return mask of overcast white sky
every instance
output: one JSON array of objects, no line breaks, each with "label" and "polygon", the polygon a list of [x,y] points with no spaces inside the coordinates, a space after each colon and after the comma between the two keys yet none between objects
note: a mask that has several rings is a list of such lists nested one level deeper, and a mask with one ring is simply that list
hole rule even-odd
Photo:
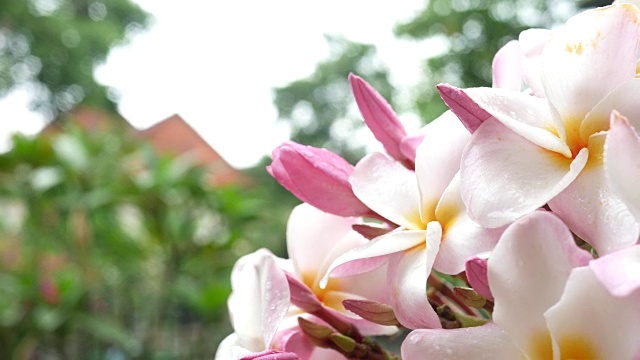
[{"label": "overcast white sky", "polygon": [[[377,44],[380,58],[391,67],[394,85],[406,86],[414,82],[419,74],[419,62],[431,51],[424,45],[393,39],[392,28],[397,21],[411,17],[423,4],[424,0],[384,1],[356,0],[326,0],[320,1],[274,0],[204,1],[136,0],[143,8],[153,14],[155,21],[148,31],[136,37],[126,46],[112,51],[105,65],[99,68],[96,73],[99,81],[116,89],[121,94],[120,113],[136,127],[145,128],[175,113],[179,114],[189,123],[228,161],[237,168],[250,166],[288,137],[286,126],[275,127],[276,112],[272,104],[272,88],[312,74],[316,64],[329,54],[323,33],[340,33],[350,40]],[[12,131],[37,132],[43,122],[38,116],[28,112],[25,106],[27,95],[18,91],[0,103],[0,119],[19,119],[0,121],[0,135],[5,137]]]}]

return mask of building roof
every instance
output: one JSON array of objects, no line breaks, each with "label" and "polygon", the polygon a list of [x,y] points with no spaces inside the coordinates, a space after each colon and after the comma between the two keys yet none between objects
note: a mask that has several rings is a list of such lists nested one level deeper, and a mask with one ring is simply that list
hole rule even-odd
[{"label": "building roof", "polygon": [[[81,107],[65,119],[72,122],[88,131],[98,131],[112,125],[114,120],[119,122],[135,135],[149,142],[158,154],[168,154],[176,156],[184,156],[190,158],[196,165],[206,167],[208,171],[208,183],[213,186],[230,185],[247,185],[251,183],[248,177],[230,165],[181,117],[175,114],[144,130],[139,130],[130,125],[125,119],[108,114],[99,110],[85,107]],[[54,133],[62,130],[60,123],[56,121],[49,124],[43,129],[43,133]]]}]

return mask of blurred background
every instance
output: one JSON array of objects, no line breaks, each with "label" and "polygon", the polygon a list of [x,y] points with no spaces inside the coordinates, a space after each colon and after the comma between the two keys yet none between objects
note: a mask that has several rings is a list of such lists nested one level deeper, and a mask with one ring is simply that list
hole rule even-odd
[{"label": "blurred background", "polygon": [[237,258],[262,246],[286,257],[284,230],[289,211],[299,202],[270,178],[265,170],[271,149],[287,139],[332,150],[354,163],[367,151],[378,148],[365,128],[350,91],[347,76],[352,71],[371,83],[394,107],[409,130],[416,130],[446,110],[433,86],[444,81],[462,87],[491,85],[491,59],[498,48],[529,27],[553,28],[584,8],[609,4],[601,1],[507,0],[488,2],[478,0],[374,2],[364,0],[309,2],[289,0],[224,2],[143,0],[6,0],[0,1],[0,282],[0,359],[212,359],[219,341],[231,331],[226,311],[230,269]]}]

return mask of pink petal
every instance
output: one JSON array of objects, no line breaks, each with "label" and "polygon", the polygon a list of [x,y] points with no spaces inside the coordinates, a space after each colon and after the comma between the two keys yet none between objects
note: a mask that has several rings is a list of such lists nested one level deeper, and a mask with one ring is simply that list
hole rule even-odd
[{"label": "pink petal", "polygon": [[400,141],[407,135],[405,130],[391,107],[383,97],[365,81],[361,78],[353,74],[349,74],[349,79],[355,99],[366,124],[380,143],[384,146],[385,150],[390,156],[399,161],[408,160],[413,161],[413,158],[407,159],[405,158],[399,148]]},{"label": "pink petal", "polygon": [[[358,223],[357,219],[340,217],[323,212],[307,204],[302,204],[295,207],[291,213],[287,225],[287,251],[294,265],[295,272],[299,276],[322,276],[317,272],[323,272],[328,256],[343,238],[352,231],[351,225]],[[361,237],[361,243],[367,243],[365,239]]]},{"label": "pink petal", "polygon": [[524,356],[513,343],[505,332],[493,323],[487,323],[486,325],[475,327],[446,330],[440,329],[424,329],[412,331],[403,342],[401,352],[403,360],[437,359],[442,360],[508,360],[519,359]]},{"label": "pink petal", "polygon": [[278,335],[275,346],[279,349],[297,354],[302,359],[309,359],[316,349],[316,348],[304,334],[299,327],[296,325],[279,332]]},{"label": "pink petal", "polygon": [[632,125],[636,127],[640,126],[640,116],[640,102],[634,100],[640,97],[640,79],[631,79],[618,87],[611,92],[594,107],[583,121],[580,128],[580,134],[582,138],[587,139],[591,135],[601,131],[609,130],[611,123],[611,114],[614,110],[632,120],[636,120]]},{"label": "pink petal", "polygon": [[402,139],[399,146],[400,150],[404,156],[408,159],[414,160],[416,156],[416,152],[418,147],[422,142],[425,136],[424,127],[417,132],[413,134],[409,135]]},{"label": "pink petal", "polygon": [[516,91],[520,91],[522,86],[523,72],[523,54],[520,48],[518,41],[514,40],[510,41],[497,51],[493,59],[492,66],[492,81],[493,87],[502,88]]},{"label": "pink petal", "polygon": [[529,85],[534,95],[540,97],[544,97],[545,95],[541,80],[541,61],[540,56],[552,32],[546,29],[529,29],[520,33],[519,40],[520,48],[523,54],[524,58],[523,62],[524,82]]},{"label": "pink petal", "polygon": [[461,193],[471,219],[486,227],[498,227],[503,226],[528,213],[542,206],[571,183],[582,169],[587,159],[587,150],[583,150],[573,161],[561,155],[538,146],[511,131],[495,119],[490,119],[483,124],[473,136],[462,157],[461,176]]},{"label": "pink petal", "polygon": [[285,352],[277,350],[272,349],[268,349],[263,351],[243,356],[238,360],[298,360],[299,358],[297,354],[290,352]]},{"label": "pink petal", "polygon": [[[372,284],[386,284],[387,270],[386,263],[389,261],[383,256],[375,259],[383,258],[386,261],[381,265],[371,270],[364,271],[356,275],[346,276],[339,267],[332,275],[333,277],[340,278],[337,282],[337,289],[345,293],[347,299],[354,299],[358,298],[370,300],[387,304],[391,302],[388,287],[384,285],[372,286]],[[361,263],[367,261],[363,260]],[[357,261],[353,263],[359,263]]]},{"label": "pink petal", "polygon": [[272,152],[273,163],[267,167],[268,172],[284,187],[300,199],[324,211],[341,216],[358,216],[367,214],[371,211],[356,198],[352,191],[349,182],[349,177],[353,171],[353,166],[339,156],[327,150],[302,145],[289,141],[284,143]]},{"label": "pink petal", "polygon": [[515,222],[507,228],[488,260],[488,279],[495,302],[493,321],[508,333],[521,350],[529,354],[535,353],[538,346],[534,342],[536,335],[548,333],[543,313],[558,301],[564,289],[565,282],[572,268],[586,264],[591,257],[587,252],[577,247],[568,228],[552,213],[544,211],[535,211]]},{"label": "pink petal", "polygon": [[306,285],[289,273],[285,273],[288,282],[290,294],[291,303],[306,312],[312,313],[317,311],[321,309],[322,305],[315,294]]},{"label": "pink petal", "polygon": [[600,282],[609,292],[613,297],[627,297],[640,288],[640,245],[637,245],[606,255],[590,262],[589,264],[593,272]]},{"label": "pink petal", "polygon": [[550,208],[566,223],[573,232],[593,246],[600,256],[636,244],[640,231],[640,226],[622,201],[614,194],[608,181],[602,163],[602,154],[606,133],[602,133],[590,136],[588,147],[590,160],[575,180],[549,203]]},{"label": "pink petal", "polygon": [[390,258],[388,274],[388,282],[392,299],[391,305],[399,322],[404,326],[411,329],[424,328],[440,328],[441,324],[437,315],[429,303],[426,293],[426,283],[438,251],[442,233],[439,223],[433,222],[427,224],[426,247],[416,247],[394,255]]},{"label": "pink petal", "polygon": [[483,228],[468,217],[465,206],[460,195],[460,182],[457,175],[446,190],[439,203],[436,212],[436,218],[443,228],[443,238],[440,247],[440,251],[433,268],[442,273],[453,275],[464,271],[466,259],[473,255],[493,249],[504,229],[500,228],[494,229]]},{"label": "pink petal", "polygon": [[412,231],[398,231],[387,234],[370,241],[359,247],[351,250],[336,259],[331,265],[321,281],[320,286],[325,287],[328,281],[329,276],[336,277],[350,276],[364,273],[380,267],[388,261],[388,255],[404,251],[425,243],[425,232],[421,230],[414,230]]},{"label": "pink petal", "polygon": [[445,190],[459,169],[463,149],[471,137],[467,130],[463,127],[453,113],[446,112],[424,128],[425,137],[418,149],[415,161],[415,172],[417,177],[420,194],[421,206],[420,211],[422,224],[434,220],[436,207]]},{"label": "pink petal", "polygon": [[419,196],[415,173],[407,169],[398,163],[379,153],[374,153],[368,155],[358,162],[355,170],[351,177],[351,181],[354,192],[359,199],[377,213],[389,220],[408,229],[418,229],[422,228],[419,211]]},{"label": "pink petal", "polygon": [[587,359],[636,359],[640,351],[640,318],[640,294],[622,298],[613,297],[602,285],[588,267],[574,269],[567,281],[565,290],[558,302],[544,314],[553,339],[557,342],[559,351],[562,359],[574,358]]},{"label": "pink petal", "polygon": [[470,133],[474,133],[476,130],[483,122],[491,117],[489,113],[476,104],[464,91],[448,84],[438,84],[437,87],[441,97],[445,103],[460,120]]},{"label": "pink petal", "polygon": [[640,138],[634,129],[624,117],[612,113],[611,120],[611,128],[607,136],[604,154],[604,163],[606,175],[614,192],[624,203],[634,216],[637,221],[640,221],[640,189],[637,185],[636,181],[640,178],[640,160],[637,155],[640,154]]},{"label": "pink petal", "polygon": [[542,64],[542,79],[547,98],[565,119],[574,118],[581,119],[602,99],[620,84],[635,77],[640,35],[638,20],[639,10],[634,6],[628,5],[612,6],[585,11],[569,19],[564,28],[556,32],[552,35],[541,56]]},{"label": "pink petal", "polygon": [[488,280],[487,267],[489,252],[469,257],[465,263],[465,270],[467,279],[469,283],[477,293],[487,299],[492,300],[494,299],[489,286]]}]

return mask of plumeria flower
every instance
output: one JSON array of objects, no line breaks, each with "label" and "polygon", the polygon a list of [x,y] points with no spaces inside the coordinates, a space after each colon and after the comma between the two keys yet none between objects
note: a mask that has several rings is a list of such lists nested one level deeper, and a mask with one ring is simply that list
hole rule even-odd
[{"label": "plumeria flower", "polygon": [[[315,306],[321,306],[343,322],[354,324],[363,335],[388,335],[396,332],[398,327],[378,325],[353,315],[344,308],[342,301],[349,299],[366,299],[384,303],[388,301],[388,287],[385,281],[385,269],[381,268],[376,271],[361,275],[339,279],[332,279],[324,288],[320,287],[320,280],[332,262],[339,256],[353,248],[366,244],[368,240],[352,230],[352,226],[361,222],[359,218],[345,218],[325,213],[307,204],[301,204],[292,210],[287,227],[287,248],[290,259],[290,265],[287,269],[290,279],[292,298],[307,298],[303,307],[308,307],[305,311],[313,311]],[[288,336],[302,342],[302,333],[298,327]],[[304,348],[302,344],[289,342],[281,347],[286,350],[294,348]],[[304,312],[293,307],[288,316],[297,317]],[[338,355],[333,351],[333,357]]]},{"label": "plumeria flower", "polygon": [[640,36],[639,9],[633,4],[619,4],[586,11],[569,19],[563,28],[551,34],[540,56],[540,79],[546,99],[508,90],[488,88],[455,89],[445,86],[450,105],[456,113],[476,115],[477,129],[464,152],[461,167],[461,182],[462,196],[471,217],[483,226],[492,227],[502,226],[546,204],[565,221],[572,231],[592,245],[601,255],[636,244],[640,227],[627,208],[613,192],[604,170],[603,149],[612,110],[617,110],[627,117],[636,118],[640,115],[640,102],[635,100],[640,93],[640,80],[635,78]]},{"label": "plumeria flower", "polygon": [[285,275],[282,270],[276,263],[275,256],[266,249],[262,249],[240,258],[233,267],[231,278],[232,292],[228,300],[228,304],[232,325],[235,332],[225,338],[218,347],[215,360],[236,360],[245,358],[251,354],[261,352],[271,348],[278,326],[288,311],[290,294],[288,284]]},{"label": "plumeria flower", "polygon": [[450,112],[428,124],[425,139],[417,150],[415,173],[379,153],[370,154],[359,162],[351,178],[354,192],[361,201],[377,213],[399,226],[396,230],[376,238],[346,253],[335,260],[327,272],[321,284],[324,289],[336,277],[364,273],[388,263],[387,283],[390,288],[391,304],[400,323],[408,328],[440,327],[439,319],[431,307],[426,296],[426,282],[432,268],[448,274],[457,274],[464,270],[465,260],[470,256],[492,248],[501,231],[484,229],[469,219],[459,194],[459,181],[456,175],[459,165],[460,154],[470,135]]},{"label": "plumeria flower", "polygon": [[[587,264],[591,258],[590,254],[576,246],[571,231],[551,212],[535,211],[512,224],[504,233],[491,255],[488,265],[490,286],[495,299],[493,322],[478,327],[450,330],[425,329],[412,331],[405,340],[402,346],[403,359],[510,359],[636,359],[640,354],[640,342],[636,341],[640,335],[640,291],[626,297],[614,297],[597,278],[594,272]],[[608,276],[607,281],[615,281],[614,277]]]}]

